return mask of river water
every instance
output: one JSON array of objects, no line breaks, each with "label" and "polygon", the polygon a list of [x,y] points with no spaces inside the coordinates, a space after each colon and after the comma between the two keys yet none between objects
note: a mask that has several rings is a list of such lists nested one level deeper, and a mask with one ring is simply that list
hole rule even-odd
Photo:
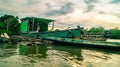
[{"label": "river water", "polygon": [[44,44],[37,46],[29,46],[17,44],[0,44],[0,67],[120,67],[120,51],[106,50],[102,49],[98,49],[84,48],[72,46],[56,45]]}]

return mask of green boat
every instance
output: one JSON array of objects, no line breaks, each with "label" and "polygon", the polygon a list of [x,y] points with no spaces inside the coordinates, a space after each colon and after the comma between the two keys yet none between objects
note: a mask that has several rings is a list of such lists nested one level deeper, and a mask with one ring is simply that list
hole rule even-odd
[{"label": "green boat", "polygon": [[[38,39],[38,37],[42,38],[47,37],[64,37],[62,38],[67,37],[79,37],[81,34],[81,28],[79,25],[77,28],[64,30],[53,30],[55,31],[51,30],[54,28],[54,20],[41,18],[31,17],[27,17],[20,20],[22,20],[20,27],[20,31],[22,36],[37,37]],[[51,23],[52,21],[52,29],[50,30],[48,30],[48,26],[50,22]]]},{"label": "green boat", "polygon": [[47,38],[43,38],[43,40],[52,41],[54,43],[62,45],[66,45],[77,46],[84,47],[97,48],[107,49],[120,50],[120,45],[108,43],[103,41],[97,41],[83,40],[78,39],[66,38],[52,37],[45,37]]}]

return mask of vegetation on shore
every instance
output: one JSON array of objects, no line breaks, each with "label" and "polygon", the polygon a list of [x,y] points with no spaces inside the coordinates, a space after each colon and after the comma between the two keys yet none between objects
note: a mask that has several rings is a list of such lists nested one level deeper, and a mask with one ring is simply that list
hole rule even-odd
[{"label": "vegetation on shore", "polygon": [[93,34],[97,33],[100,34],[98,33],[102,34],[106,34],[110,36],[109,38],[116,39],[120,39],[120,29],[118,27],[112,28],[114,29],[105,30],[105,28],[103,27],[94,27],[90,28],[88,31],[88,29],[84,29],[84,33],[93,33]]},{"label": "vegetation on shore", "polygon": [[18,21],[18,17],[15,17],[11,15],[3,15],[5,16],[1,16],[0,19],[0,34],[5,32],[6,33],[10,34],[8,35],[19,34],[19,30],[20,24]]}]

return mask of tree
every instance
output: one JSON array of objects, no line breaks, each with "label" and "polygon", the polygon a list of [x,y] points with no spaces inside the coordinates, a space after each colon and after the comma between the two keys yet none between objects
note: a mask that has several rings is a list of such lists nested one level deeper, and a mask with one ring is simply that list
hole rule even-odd
[{"label": "tree", "polygon": [[3,23],[0,24],[1,26],[0,30],[1,29],[5,28],[4,29],[4,33],[5,32],[9,34],[18,34],[19,33],[19,29],[20,25],[17,19],[18,18],[11,15],[5,15],[0,17],[0,21]]},{"label": "tree", "polygon": [[4,32],[5,31],[5,27],[4,23],[0,21],[0,34]]},{"label": "tree", "polygon": [[112,38],[116,39],[120,39],[120,31],[117,27],[113,29],[110,29],[110,31],[112,35],[111,39]]},{"label": "tree", "polygon": [[88,31],[91,33],[103,33],[104,32],[104,28],[102,27],[93,27]]}]

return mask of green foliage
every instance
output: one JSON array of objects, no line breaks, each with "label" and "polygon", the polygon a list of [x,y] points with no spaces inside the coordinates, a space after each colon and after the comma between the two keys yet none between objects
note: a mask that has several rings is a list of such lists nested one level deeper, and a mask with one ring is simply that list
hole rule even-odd
[{"label": "green foliage", "polygon": [[11,30],[11,34],[19,34],[20,26],[20,25],[17,20],[18,19],[14,19],[13,22],[11,22],[9,29],[10,32]]},{"label": "green foliage", "polygon": [[[87,33],[102,33],[106,30],[102,27],[92,27],[92,28],[88,30],[89,29],[84,29],[84,32]],[[117,27],[113,28],[115,29],[111,29],[107,31],[111,32],[111,37],[110,38],[116,39],[120,39],[120,29]]]},{"label": "green foliage", "polygon": [[4,32],[5,32],[5,27],[4,23],[0,21],[0,34]]},{"label": "green foliage", "polygon": [[93,27],[88,31],[91,33],[100,33],[104,32],[104,28],[102,27],[95,27],[97,28]]},{"label": "green foliage", "polygon": [[88,29],[83,29],[84,34],[88,33]]},{"label": "green foliage", "polygon": [[9,35],[14,34],[18,34],[19,32],[19,28],[20,24],[18,22],[17,18],[11,15],[3,15],[5,16],[1,16],[0,19],[0,33],[8,33]]},{"label": "green foliage", "polygon": [[111,29],[110,31],[112,35],[111,39],[112,38],[117,39],[120,39],[120,30],[118,29]]},{"label": "green foliage", "polygon": [[2,22],[0,22],[0,30],[3,30],[5,28],[5,24]]}]

